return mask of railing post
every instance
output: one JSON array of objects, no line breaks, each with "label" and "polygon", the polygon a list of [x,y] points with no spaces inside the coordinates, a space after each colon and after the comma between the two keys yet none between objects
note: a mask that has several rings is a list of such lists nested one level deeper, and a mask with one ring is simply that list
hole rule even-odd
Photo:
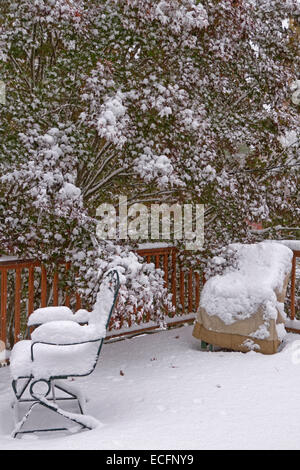
[{"label": "railing post", "polygon": [[58,293],[58,281],[59,283],[58,271],[56,271],[54,272],[53,283],[53,306],[58,306],[58,300],[59,302]]},{"label": "railing post", "polygon": [[34,265],[30,265],[29,269],[28,288],[28,317],[31,315],[34,310]]},{"label": "railing post", "polygon": [[195,285],[196,283],[195,290],[195,311],[197,312],[199,307],[200,301],[200,277],[199,273],[196,272],[195,275]]},{"label": "railing post", "polygon": [[46,269],[44,265],[42,265],[41,270],[41,306],[42,308],[46,307],[47,303],[47,274]]},{"label": "railing post", "polygon": [[14,324],[15,326],[14,337],[14,341],[17,342],[18,341],[20,336],[21,310],[21,268],[16,268],[16,272],[15,291],[15,308],[14,306],[15,312],[15,320]]},{"label": "railing post", "polygon": [[182,310],[182,314],[186,313],[185,312],[185,278],[184,274],[185,274],[183,270],[181,268],[180,273],[180,301]]},{"label": "railing post", "polygon": [[[65,302],[65,306],[70,307],[70,299],[69,288],[67,285],[66,289]],[[69,271],[71,266],[70,262],[67,262],[65,266],[66,273],[67,272]]]},{"label": "railing post", "polygon": [[7,303],[7,269],[5,268],[1,270],[1,335],[0,339],[6,344],[6,329],[7,325],[6,325]]},{"label": "railing post", "polygon": [[189,270],[188,279],[188,313],[191,313],[193,310],[193,270],[191,269]]},{"label": "railing post", "polygon": [[[176,309],[177,305],[177,262],[176,257],[177,255],[176,248],[172,248],[172,288],[171,286],[172,292],[172,302],[175,309]],[[175,314],[176,316],[176,312],[175,310]]]}]

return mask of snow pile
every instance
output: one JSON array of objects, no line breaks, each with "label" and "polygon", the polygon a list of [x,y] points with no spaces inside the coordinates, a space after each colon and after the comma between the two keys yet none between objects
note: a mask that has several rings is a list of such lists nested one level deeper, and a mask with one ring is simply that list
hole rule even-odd
[{"label": "snow pile", "polygon": [[294,251],[300,251],[300,240],[280,240],[278,242],[283,244],[289,248]]}]

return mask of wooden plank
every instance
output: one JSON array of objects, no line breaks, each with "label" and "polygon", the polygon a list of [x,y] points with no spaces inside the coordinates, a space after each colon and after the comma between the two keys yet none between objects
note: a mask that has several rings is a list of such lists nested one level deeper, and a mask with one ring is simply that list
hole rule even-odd
[{"label": "wooden plank", "polygon": [[188,279],[188,313],[192,313],[193,311],[193,270],[191,269],[189,270]]},{"label": "wooden plank", "polygon": [[6,333],[7,324],[6,320],[7,312],[7,269],[5,268],[1,268],[1,333],[0,338],[6,345],[6,339],[7,331]]},{"label": "wooden plank", "polygon": [[47,306],[47,274],[46,269],[44,265],[42,265],[41,270],[41,307],[43,308]]},{"label": "wooden plank", "polygon": [[199,307],[200,301],[200,277],[199,273],[196,272],[195,275],[195,311],[197,312]]},{"label": "wooden plank", "polygon": [[286,331],[291,333],[300,334],[300,330],[298,329],[287,327],[285,327]]},{"label": "wooden plank", "polygon": [[155,255],[155,265],[156,269],[158,269],[160,265],[160,255],[156,254]]},{"label": "wooden plank", "polygon": [[168,276],[169,278],[168,266],[169,262],[168,264],[169,259],[168,254],[165,254],[163,258],[163,262],[164,278],[166,288],[168,288]]},{"label": "wooden plank", "polygon": [[34,310],[34,265],[31,265],[29,268],[28,287],[28,317],[31,315]]},{"label": "wooden plank", "polygon": [[[153,331],[161,329],[158,325],[156,326],[147,327],[128,332],[124,332],[120,334],[115,334],[109,335],[107,336],[105,341],[116,338],[120,338],[121,339],[129,335],[133,335],[133,336]],[[189,319],[185,319],[173,322],[171,322],[167,324],[167,328],[171,328],[177,326],[193,323],[195,320],[195,318],[191,318]]]},{"label": "wooden plank", "polygon": [[180,286],[180,301],[182,308],[182,309],[181,313],[184,314],[185,310],[185,289],[184,280],[185,282],[184,275],[184,271],[180,270],[180,280],[179,278]]},{"label": "wooden plank", "polygon": [[59,282],[58,271],[55,271],[53,279],[53,306],[58,306],[58,284]]},{"label": "wooden plank", "polygon": [[82,308],[82,303],[81,296],[78,294],[76,294],[76,310],[78,310]]},{"label": "wooden plank", "polygon": [[15,313],[14,324],[15,327],[14,332],[14,341],[16,342],[20,339],[20,335],[21,305],[21,268],[17,268],[16,270],[15,285],[15,296],[14,315]]},{"label": "wooden plank", "polygon": [[[69,288],[67,285],[65,292],[65,306],[70,307],[70,299]],[[70,269],[70,262],[67,262],[65,266],[66,271],[67,273]]]}]

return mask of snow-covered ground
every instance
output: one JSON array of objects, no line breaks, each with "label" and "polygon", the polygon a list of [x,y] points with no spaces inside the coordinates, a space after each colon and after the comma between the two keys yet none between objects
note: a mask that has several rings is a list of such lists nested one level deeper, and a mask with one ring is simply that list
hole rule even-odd
[{"label": "snow-covered ground", "polygon": [[9,406],[10,394],[10,382],[9,367],[0,369],[0,449],[29,449],[175,449],[300,449],[300,361],[293,347],[298,346],[300,352],[300,335],[288,334],[281,352],[271,356],[264,356],[252,351],[246,354],[234,352],[200,352],[200,343],[192,337],[192,326],[185,327],[133,338],[104,345],[101,360],[94,374],[80,381],[90,396],[87,412],[101,421],[102,426],[94,430],[71,435],[56,433],[45,435],[28,435],[20,439],[11,439],[10,434],[13,427],[12,413]]}]

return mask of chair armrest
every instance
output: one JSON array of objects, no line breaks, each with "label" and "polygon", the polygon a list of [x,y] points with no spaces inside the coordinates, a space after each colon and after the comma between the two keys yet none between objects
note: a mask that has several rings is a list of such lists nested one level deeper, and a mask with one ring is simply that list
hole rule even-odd
[{"label": "chair armrest", "polygon": [[97,338],[89,340],[81,341],[80,341],[72,343],[61,343],[41,341],[32,341],[31,348],[31,359],[34,363],[34,346],[38,345],[42,345],[60,347],[66,347],[82,345],[92,343],[96,343],[101,341],[105,338],[99,337]]},{"label": "chair armrest", "polygon": [[89,325],[82,326],[75,322],[71,321],[52,321],[39,326],[32,333],[32,342],[35,343],[39,342],[60,345],[67,345],[84,343],[93,340],[97,340],[101,337],[105,337],[105,332],[103,334],[93,326]]},{"label": "chair armrest", "polygon": [[89,375],[95,368],[101,349],[103,342],[103,338],[96,338],[89,341],[78,341],[72,344],[58,344],[45,341],[37,341],[31,344],[31,351],[32,375],[37,380],[64,379],[68,377],[77,377]]}]

